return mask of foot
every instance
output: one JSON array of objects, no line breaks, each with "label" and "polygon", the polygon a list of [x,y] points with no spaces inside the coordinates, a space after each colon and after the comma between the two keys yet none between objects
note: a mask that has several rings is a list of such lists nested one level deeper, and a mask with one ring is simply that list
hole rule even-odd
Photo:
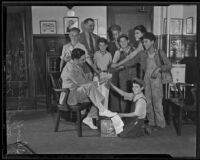
[{"label": "foot", "polygon": [[92,129],[98,129],[93,123],[92,118],[86,117],[87,118],[83,119],[83,123],[87,125]]},{"label": "foot", "polygon": [[108,110],[106,110],[102,112],[99,112],[100,117],[101,116],[109,117],[113,117],[118,114],[116,112],[112,112]]}]

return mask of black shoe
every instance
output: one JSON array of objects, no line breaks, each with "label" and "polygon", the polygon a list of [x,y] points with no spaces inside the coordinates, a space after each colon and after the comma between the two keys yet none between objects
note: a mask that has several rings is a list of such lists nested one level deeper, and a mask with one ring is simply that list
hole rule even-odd
[{"label": "black shoe", "polygon": [[145,127],[144,130],[145,134],[150,135],[151,135],[152,129],[149,127]]}]

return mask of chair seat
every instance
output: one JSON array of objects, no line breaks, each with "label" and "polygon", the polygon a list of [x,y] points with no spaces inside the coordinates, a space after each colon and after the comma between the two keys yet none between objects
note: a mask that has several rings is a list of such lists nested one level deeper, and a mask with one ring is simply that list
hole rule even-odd
[{"label": "chair seat", "polygon": [[69,105],[69,108],[74,111],[77,110],[87,109],[87,108],[91,107],[91,102],[85,102],[83,103],[79,103],[75,105]]},{"label": "chair seat", "polygon": [[185,104],[183,100],[179,100],[178,98],[172,98],[168,101],[176,105],[181,107],[185,110],[190,111],[195,111],[195,105],[189,105]]}]

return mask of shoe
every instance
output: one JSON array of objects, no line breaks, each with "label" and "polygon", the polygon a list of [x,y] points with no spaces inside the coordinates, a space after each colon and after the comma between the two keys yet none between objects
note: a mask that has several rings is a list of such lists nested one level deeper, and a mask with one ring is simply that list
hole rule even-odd
[{"label": "shoe", "polygon": [[108,110],[106,110],[102,112],[99,112],[100,117],[101,116],[109,117],[113,117],[118,114],[116,112],[112,112]]},{"label": "shoe", "polygon": [[83,123],[87,125],[92,129],[98,129],[93,123],[92,118],[86,117],[87,118],[83,119]]}]

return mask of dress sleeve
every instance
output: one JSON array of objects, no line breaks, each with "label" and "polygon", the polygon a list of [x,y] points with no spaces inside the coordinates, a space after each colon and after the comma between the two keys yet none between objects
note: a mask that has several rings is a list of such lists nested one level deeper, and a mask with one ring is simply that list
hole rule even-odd
[{"label": "dress sleeve", "polygon": [[118,62],[120,57],[120,53],[119,50],[117,50],[114,55],[113,59],[113,63],[117,63]]}]

